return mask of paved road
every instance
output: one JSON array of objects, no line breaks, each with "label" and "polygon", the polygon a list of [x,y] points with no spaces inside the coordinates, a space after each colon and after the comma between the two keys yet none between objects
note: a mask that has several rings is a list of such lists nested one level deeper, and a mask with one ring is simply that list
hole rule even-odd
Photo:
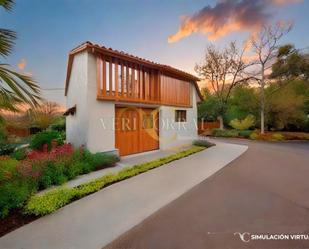
[{"label": "paved road", "polygon": [[[239,236],[233,234],[236,232],[258,234],[309,234],[309,143],[278,143],[248,142],[233,140],[235,142],[249,145],[247,152],[211,177],[193,188],[188,192],[158,211],[138,225],[111,243],[105,248],[148,249],[163,249],[176,248],[193,249],[198,248],[223,249],[228,248],[285,249],[300,249],[309,248],[309,240],[252,240],[247,243],[241,241]],[[245,238],[247,240],[250,236],[246,233]]]}]

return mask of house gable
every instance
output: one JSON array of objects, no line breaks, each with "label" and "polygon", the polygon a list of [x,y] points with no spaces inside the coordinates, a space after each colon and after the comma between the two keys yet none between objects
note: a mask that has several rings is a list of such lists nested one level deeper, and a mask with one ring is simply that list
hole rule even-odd
[{"label": "house gable", "polygon": [[75,55],[85,50],[92,54],[96,57],[97,85],[97,99],[102,100],[111,100],[136,103],[161,104],[188,107],[192,105],[191,100],[190,84],[193,84],[200,100],[203,99],[197,84],[198,78],[192,75],[169,66],[156,63],[126,53],[92,44],[93,43],[87,42],[72,50],[69,55],[65,93],[66,96],[68,90],[70,79],[73,59]]}]

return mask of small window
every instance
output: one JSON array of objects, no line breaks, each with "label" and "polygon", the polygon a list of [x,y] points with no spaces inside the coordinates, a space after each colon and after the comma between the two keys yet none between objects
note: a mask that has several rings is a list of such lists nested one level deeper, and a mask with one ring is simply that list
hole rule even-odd
[{"label": "small window", "polygon": [[175,122],[186,122],[186,110],[175,110]]}]

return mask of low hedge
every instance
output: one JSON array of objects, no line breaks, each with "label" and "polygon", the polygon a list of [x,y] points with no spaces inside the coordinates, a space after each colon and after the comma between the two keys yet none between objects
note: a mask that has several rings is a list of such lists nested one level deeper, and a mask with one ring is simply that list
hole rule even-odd
[{"label": "low hedge", "polygon": [[156,168],[173,161],[190,155],[196,153],[205,149],[205,147],[195,146],[187,150],[153,161],[133,166],[133,167],[123,169],[117,173],[113,174],[109,174],[96,179],[73,188],[60,188],[46,193],[41,195],[34,195],[30,198],[28,202],[24,208],[24,212],[31,215],[42,216],[53,212],[71,202],[78,199],[95,192],[107,186],[112,184],[134,176],[145,172],[154,168]]},{"label": "low hedge", "polygon": [[285,140],[285,138],[282,134],[278,133],[268,133],[262,134],[257,132],[253,132],[250,136],[250,139],[255,140],[272,141],[281,141]]},{"label": "low hedge", "polygon": [[218,137],[240,137],[249,138],[249,137],[253,131],[251,130],[235,130],[223,129],[225,130],[219,129],[213,129],[212,131],[212,135]]}]

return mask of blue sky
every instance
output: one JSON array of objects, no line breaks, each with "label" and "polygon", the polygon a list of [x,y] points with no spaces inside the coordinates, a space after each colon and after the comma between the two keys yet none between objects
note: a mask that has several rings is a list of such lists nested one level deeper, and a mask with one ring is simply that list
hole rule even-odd
[{"label": "blue sky", "polygon": [[[42,88],[64,88],[68,52],[74,47],[87,40],[116,49],[121,50],[161,63],[170,65],[194,74],[194,65],[201,60],[206,45],[210,42],[204,34],[194,34],[174,43],[167,43],[168,36],[176,33],[180,24],[180,17],[184,15],[190,15],[208,5],[213,6],[217,1],[194,0],[196,1],[177,0],[173,1],[127,0],[120,1],[82,0],[17,0],[12,12],[0,11],[0,22],[2,28],[7,28],[17,31],[18,37],[14,50],[11,56],[5,61],[16,67],[19,62],[23,59],[25,63],[24,71],[32,74]],[[301,3],[289,5],[271,10],[274,19],[294,20],[294,29],[281,41],[294,43],[298,48],[307,47],[309,43],[308,25],[309,1],[305,0]],[[233,32],[213,42],[220,47],[232,40],[242,41],[249,34],[244,32]],[[45,96],[49,99],[64,104],[63,91],[45,91]]]}]

